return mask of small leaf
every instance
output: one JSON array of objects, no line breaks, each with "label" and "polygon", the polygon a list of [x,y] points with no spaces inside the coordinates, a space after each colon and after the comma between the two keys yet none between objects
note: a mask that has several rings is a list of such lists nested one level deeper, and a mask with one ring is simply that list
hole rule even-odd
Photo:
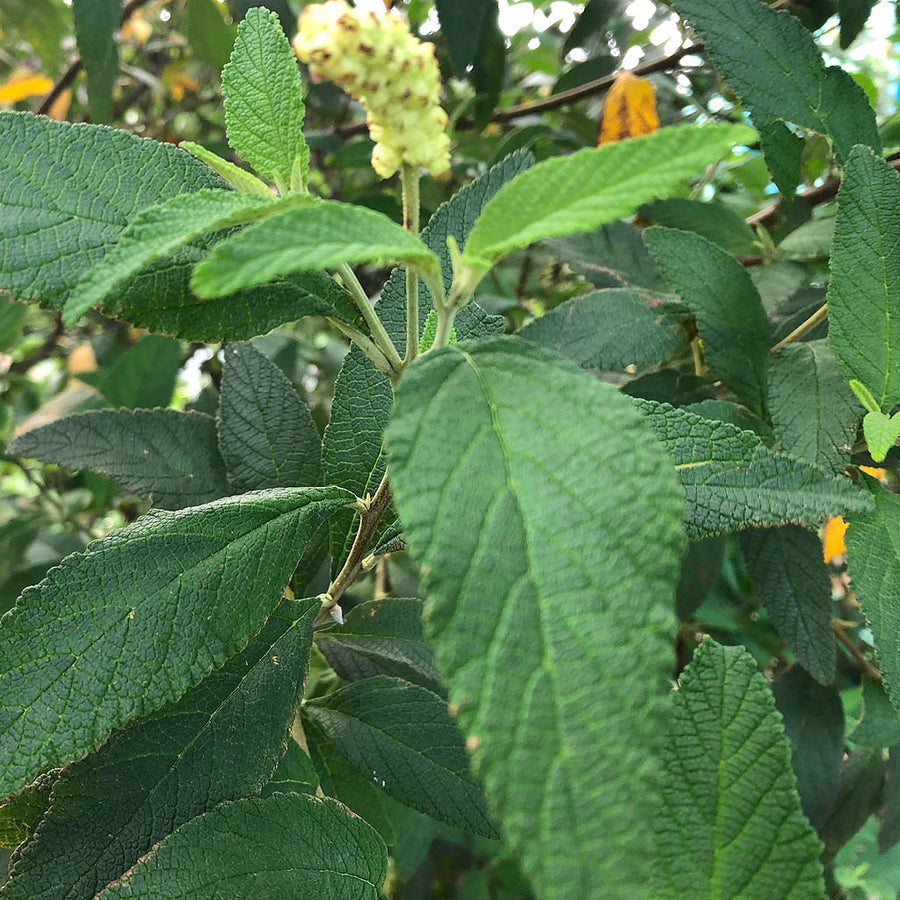
[{"label": "small leaf", "polygon": [[649,134],[659,129],[659,118],[657,113],[655,89],[650,81],[626,70],[617,76],[605,98],[601,120],[598,144],[601,145]]},{"label": "small leaf", "polygon": [[134,866],[121,880],[98,895],[98,900],[126,898],[133,900],[156,900],[161,897],[206,898],[221,894],[223,884],[227,884],[230,897],[319,897],[337,900],[378,900],[387,871],[386,847],[374,829],[331,798],[319,799],[295,792],[225,804],[183,825]]},{"label": "small leaf", "polygon": [[751,656],[741,647],[724,647],[706,639],[680,678],[680,689],[671,695],[674,713],[662,754],[667,773],[662,785],[664,808],[655,818],[660,858],[653,871],[660,884],[659,899],[752,897],[756,900],[804,900],[825,895],[822,869],[818,859],[822,846],[802,813],[790,759],[790,748],[768,686]]},{"label": "small leaf", "polygon": [[873,411],[866,414],[863,420],[863,431],[871,457],[876,462],[882,462],[900,437],[900,414],[889,416],[877,411]]},{"label": "small leaf", "polygon": [[[190,141],[181,141],[178,146],[205,163],[211,168],[233,188],[242,193],[249,194],[270,200],[274,199],[272,191],[264,182],[251,173],[222,158],[198,144]],[[214,4],[216,0],[202,0],[202,2]]]}]

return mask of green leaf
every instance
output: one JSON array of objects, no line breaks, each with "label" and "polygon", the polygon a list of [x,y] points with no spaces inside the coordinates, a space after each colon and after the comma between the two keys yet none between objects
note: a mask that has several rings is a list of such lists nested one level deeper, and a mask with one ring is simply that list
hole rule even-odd
[{"label": "green leaf", "polygon": [[623,370],[631,366],[644,369],[686,352],[688,348],[687,336],[679,321],[660,305],[660,299],[631,288],[598,290],[565,302],[529,323],[517,333],[520,337],[557,351],[573,360],[582,367],[610,370]]},{"label": "green leaf", "polygon": [[804,139],[792,131],[789,127],[779,120],[764,122],[758,115],[754,123],[760,135],[760,144],[773,180],[784,197],[791,198],[795,193],[801,178],[801,167],[805,144]]},{"label": "green leaf", "polygon": [[193,54],[197,58],[219,72],[228,61],[231,49],[236,37],[237,29],[232,25],[226,23],[222,13],[223,7],[214,0],[188,0],[185,9],[185,17],[184,32]]},{"label": "green leaf", "polygon": [[658,898],[753,898],[757,900],[804,900],[824,896],[823,874],[818,858],[822,846],[801,811],[790,759],[790,749],[770,689],[751,656],[742,647],[723,647],[708,639],[696,649],[692,663],[682,673],[679,690],[671,695],[674,713],[662,755],[667,773],[662,785],[664,808],[656,817],[659,859],[654,869],[662,889]]},{"label": "green leaf", "polygon": [[63,322],[71,328],[85,312],[105,299],[122,284],[132,278],[151,262],[171,255],[176,249],[200,236],[264,216],[275,203],[271,194],[268,200],[254,195],[225,190],[201,190],[193,193],[183,194],[141,211],[122,232],[118,242],[96,265],[87,271],[65,303],[63,314]]},{"label": "green leaf", "polygon": [[642,202],[673,192],[687,179],[728,153],[734,144],[753,141],[756,134],[744,126],[713,125],[708,127],[678,126],[666,128],[644,137],[594,148],[586,148],[568,156],[549,159],[534,166],[503,189],[488,203],[473,228],[465,247],[464,257],[472,266],[488,267],[511,250],[527,246],[536,240],[585,231],[633,212]]},{"label": "green leaf", "polygon": [[732,209],[720,203],[678,198],[667,198],[642,205],[638,211],[643,218],[652,220],[659,225],[699,234],[732,255],[752,255],[758,252],[755,235],[742,217]]},{"label": "green leaf", "polygon": [[868,476],[860,476],[874,498],[874,509],[867,513],[850,518],[846,538],[848,570],[854,592],[871,627],[884,685],[892,702],[900,711],[900,496],[893,494]]},{"label": "green leaf", "polygon": [[881,824],[878,835],[878,847],[881,854],[885,854],[900,841],[900,747],[893,746],[890,751],[880,814]]},{"label": "green leaf", "polygon": [[219,446],[228,472],[228,480],[236,492],[275,487],[301,487],[321,484],[321,439],[306,405],[281,370],[250,344],[229,345],[225,351],[225,366],[221,389],[218,417]]},{"label": "green leaf", "polygon": [[0,254],[6,261],[0,279],[0,288],[15,299],[32,301],[51,308],[60,308],[79,279],[117,242],[119,235],[140,210],[186,192],[222,187],[222,181],[202,163],[171,145],[133,137],[125,132],[98,126],[68,124],[20,113],[1,113],[0,118],[0,144],[6,149],[0,160]]},{"label": "green leaf", "polygon": [[839,373],[827,342],[820,340],[786,345],[771,357],[769,373],[769,403],[773,427],[778,447],[796,457],[808,460],[836,473],[843,472],[850,460],[850,454],[862,410]]},{"label": "green leaf", "polygon": [[369,778],[395,799],[435,819],[460,828],[471,834],[493,837],[499,836],[489,818],[482,789],[472,777],[464,743],[456,724],[450,717],[445,700],[423,687],[383,674],[350,684],[304,705],[304,717],[316,723],[337,749],[364,777]]},{"label": "green leaf", "polygon": [[900,744],[900,715],[891,702],[881,683],[863,677],[862,684],[862,719],[850,735],[850,739],[856,744],[864,746],[883,747],[892,747],[896,744]]},{"label": "green leaf", "polygon": [[876,0],[838,0],[838,9],[841,23],[840,32],[840,46],[843,50],[850,46],[865,26],[871,12],[876,4]]},{"label": "green leaf", "polygon": [[784,121],[830,136],[840,161],[846,160],[853,145],[861,143],[880,150],[880,143],[874,113],[863,91],[848,73],[837,67],[826,67],[813,37],[797,18],[785,11],[772,11],[765,3],[742,0],[725,0],[712,4],[704,0],[672,0],[671,5],[695,30],[704,44],[706,53],[756,119],[761,122]]},{"label": "green leaf", "polygon": [[345,615],[343,624],[316,633],[316,644],[334,670],[346,681],[355,681],[380,675],[396,676],[438,692],[442,692],[439,675],[434,665],[432,650],[424,641],[421,618],[422,602],[414,598],[391,598],[364,602],[354,607]]},{"label": "green leaf", "polygon": [[304,113],[301,82],[296,59],[276,14],[255,7],[248,11],[240,25],[231,58],[222,73],[227,137],[232,148],[263,176],[273,179],[283,194],[288,190],[295,161],[300,156],[304,161],[304,167],[308,169],[309,150],[302,133]]},{"label": "green leaf", "polygon": [[[272,191],[266,183],[248,171],[222,158],[198,144],[188,141],[181,141],[178,146],[205,163],[210,167],[233,188],[239,192],[254,195],[270,200],[274,199]],[[215,4],[215,0],[202,0],[203,3]],[[221,15],[216,11],[217,16]]]},{"label": "green leaf", "polygon": [[295,272],[338,267],[344,263],[379,262],[394,260],[431,267],[437,267],[437,258],[419,239],[380,212],[335,201],[319,200],[299,208],[289,210],[248,227],[236,235],[217,244],[208,257],[195,270],[191,285],[200,297],[222,296]]},{"label": "green leaf", "polygon": [[672,665],[672,600],[683,542],[679,526],[683,502],[669,464],[626,398],[555,355],[517,338],[495,338],[430,352],[410,366],[398,383],[394,416],[387,437],[395,500],[414,558],[428,570],[426,632],[494,812],[541,898],[587,897],[602,883],[605,897],[634,897],[645,881],[642,830],[652,813],[651,782],[660,711]]},{"label": "green leaf", "polygon": [[331,900],[378,900],[387,870],[387,849],[375,830],[335,801],[292,793],[228,803],[183,825],[146,856],[119,882],[100,894],[98,899],[154,900],[177,896],[183,900],[208,900],[212,897],[322,897]]},{"label": "green leaf", "polygon": [[833,857],[843,845],[855,835],[877,809],[881,800],[885,771],[883,752],[880,748],[861,748],[853,752],[845,759],[842,770],[840,787],[834,810],[826,823],[819,827],[819,834],[825,845],[827,857]]},{"label": "green leaf", "polygon": [[252,795],[270,780],[282,753],[308,669],[312,619],[321,604],[309,600],[283,604],[247,648],[178,701],[114,734],[102,748],[64,771],[54,789],[52,806],[39,825],[32,842],[18,854],[11,880],[4,886],[4,898],[34,900],[51,884],[55,895],[90,900],[127,870],[172,830],[223,802]]},{"label": "green leaf", "polygon": [[741,534],[741,546],[756,593],[782,637],[796,656],[799,663],[821,684],[829,684],[834,680],[837,655],[835,639],[831,626],[832,611],[831,582],[823,561],[821,542],[816,534],[795,525],[780,528],[752,530]]},{"label": "green leaf", "polygon": [[636,403],[664,445],[678,472],[687,501],[686,529],[692,540],[739,530],[751,526],[771,526],[794,522],[818,521],[829,515],[863,512],[871,508],[870,500],[849,479],[835,476],[808,462],[768,449],[755,435],[724,422],[712,420],[684,409],[676,409],[664,403],[635,399]]},{"label": "green leaf", "polygon": [[24,844],[30,840],[50,806],[51,792],[59,777],[59,770],[54,770],[40,776],[37,780],[15,795],[0,804],[0,847],[11,850],[19,849],[20,854],[24,848]]},{"label": "green leaf", "polygon": [[262,790],[261,796],[268,797],[275,793],[285,793],[290,792],[314,795],[319,785],[318,775],[310,758],[300,747],[295,739],[289,738],[286,751],[279,762],[275,772],[270,780]]},{"label": "green leaf", "polygon": [[747,271],[729,254],[699,234],[653,226],[644,232],[644,241],[655,258],[664,276],[696,317],[705,356],[711,374],[720,379],[757,413],[765,413],[767,394],[767,372],[770,357],[771,329],[759,296]]},{"label": "green leaf", "polygon": [[138,494],[151,495],[155,506],[164,509],[178,509],[209,502],[230,493],[223,462],[217,447],[215,421],[205,414],[164,409],[130,411],[104,409],[75,414],[20,434],[8,445],[7,452],[76,469],[85,469],[103,474]]},{"label": "green leaf", "polygon": [[900,437],[900,414],[896,414],[892,417],[878,411],[874,411],[866,414],[863,420],[863,430],[870,455],[875,462],[882,462]]},{"label": "green leaf", "polygon": [[7,350],[17,344],[21,336],[28,313],[28,309],[26,305],[15,302],[4,297],[0,297],[0,350]]},{"label": "green leaf", "polygon": [[480,130],[490,123],[495,108],[499,105],[505,81],[507,58],[507,40],[499,25],[499,13],[498,0],[492,0],[482,20],[477,48],[469,77],[476,92],[472,102],[473,119],[475,128]]},{"label": "green leaf", "polygon": [[75,760],[96,747],[114,729],[171,701],[245,646],[276,605],[309,541],[332,511],[351,501],[353,496],[336,487],[264,491],[175,512],[156,511],[90,545],[84,553],[68,557],[38,585],[25,590],[15,609],[0,622],[0,738],[4,761],[0,767],[0,796],[6,796],[28,782],[40,771]]},{"label": "green leaf", "polygon": [[457,77],[465,79],[467,68],[473,63],[488,12],[494,5],[494,0],[436,0],[435,4],[443,36]]},{"label": "green leaf", "polygon": [[85,70],[91,116],[97,123],[108,122],[112,115],[112,92],[118,72],[118,53],[114,35],[118,28],[122,9],[120,0],[73,0],[72,4],[76,43]]}]

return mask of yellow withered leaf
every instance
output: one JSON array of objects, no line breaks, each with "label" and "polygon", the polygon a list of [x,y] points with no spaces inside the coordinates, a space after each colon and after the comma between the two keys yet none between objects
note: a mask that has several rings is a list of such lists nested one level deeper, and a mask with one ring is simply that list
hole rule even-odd
[{"label": "yellow withered leaf", "polygon": [[19,70],[11,74],[0,86],[0,103],[14,103],[27,98],[45,94],[53,88],[53,81],[45,76]]},{"label": "yellow withered leaf", "polygon": [[607,95],[603,110],[598,144],[600,145],[648,134],[658,129],[659,123],[656,106],[655,90],[650,81],[625,70],[618,76]]}]

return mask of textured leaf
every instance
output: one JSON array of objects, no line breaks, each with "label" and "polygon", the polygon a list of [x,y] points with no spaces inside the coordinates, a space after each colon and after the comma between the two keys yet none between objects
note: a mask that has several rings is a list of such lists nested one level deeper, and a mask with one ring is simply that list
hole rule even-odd
[{"label": "textured leaf", "polygon": [[231,493],[217,445],[214,419],[200,413],[163,409],[130,411],[105,409],[76,414],[20,434],[7,448],[10,453],[72,468],[99,472],[139,494],[152,496],[154,505],[163,509],[176,509],[205,503]]},{"label": "textured leaf", "polygon": [[201,297],[222,296],[295,272],[337,267],[344,263],[377,262],[389,260],[438,265],[435,256],[419,239],[380,212],[335,201],[321,200],[277,215],[248,227],[236,235],[217,244],[208,257],[196,268],[191,285]]},{"label": "textured leaf", "polygon": [[435,668],[431,649],[424,641],[421,618],[422,602],[414,598],[391,598],[364,602],[352,608],[344,617],[344,623],[316,633],[316,644],[334,670],[346,681],[355,681],[380,675],[396,676],[439,692],[441,691],[439,674]]},{"label": "textured leaf", "polygon": [[73,0],[72,4],[76,41],[87,79],[88,96],[92,118],[97,122],[107,122],[112,116],[112,93],[118,71],[118,50],[114,39],[122,10],[120,0]]},{"label": "textured leaf", "polygon": [[474,62],[486,15],[494,4],[494,0],[436,0],[435,4],[441,28],[456,75],[461,78],[465,78],[467,68]]},{"label": "textured leaf", "polygon": [[889,416],[877,411],[871,411],[866,414],[863,420],[863,430],[870,455],[875,462],[882,462],[900,437],[900,415]]},{"label": "textured leaf", "polygon": [[[670,609],[683,541],[678,527],[682,501],[669,465],[625,398],[555,355],[515,338],[496,338],[434,351],[413,363],[398,384],[394,417],[387,436],[395,499],[413,555],[428,570],[426,631],[493,809],[541,898],[588,896],[602,883],[605,897],[634,897],[644,880],[642,828],[652,809],[649,789],[659,710],[670,674],[674,618]],[[656,549],[650,558],[641,551],[649,542]]]},{"label": "textured leaf", "polygon": [[0,805],[0,847],[11,850],[20,849],[27,843],[43,818],[50,805],[51,792],[58,779],[59,770],[53,770],[42,775],[34,782],[14,796],[9,798]]},{"label": "textured leaf", "polygon": [[749,255],[758,252],[755,235],[742,217],[732,209],[719,203],[679,198],[668,198],[646,204],[640,208],[639,213],[642,217],[651,219],[659,225],[691,232],[706,238],[728,253],[734,255]]},{"label": "textured leaf", "polygon": [[887,692],[895,707],[900,711],[900,497],[883,488],[870,476],[862,476],[874,499],[874,509],[867,513],[850,518],[846,538],[848,570],[854,592],[870,624],[875,641],[876,652]]},{"label": "textured leaf", "polygon": [[44,769],[80,758],[97,746],[112,730],[171,701],[244,647],[276,605],[308,542],[332,511],[353,498],[339,488],[309,488],[262,492],[221,500],[178,512],[156,511],[90,545],[84,553],[70,556],[37,586],[26,589],[15,609],[0,622],[0,744],[4,749],[0,775],[0,795],[9,795]]},{"label": "textured leaf", "polygon": [[862,682],[862,703],[863,715],[861,720],[850,736],[851,740],[856,744],[866,746],[891,747],[900,743],[900,715],[892,704],[880,682],[865,678]]},{"label": "textured leaf", "polygon": [[231,147],[262,175],[274,179],[283,192],[289,188],[295,159],[302,157],[305,172],[308,167],[309,151],[302,133],[304,110],[300,77],[297,62],[276,15],[259,7],[248,11],[240,25],[231,58],[222,73],[227,136]]},{"label": "textured leaf", "polygon": [[565,157],[556,157],[539,163],[498,193],[487,205],[473,228],[465,247],[465,258],[476,264],[492,264],[511,250],[526,246],[534,241],[588,230],[632,212],[643,202],[672,192],[686,179],[697,174],[707,165],[728,154],[733,144],[754,140],[754,133],[744,126],[714,125],[702,128],[691,126],[670,127],[638,139],[610,144],[598,149],[587,148]]},{"label": "textured leaf", "polygon": [[837,67],[826,67],[812,36],[796,17],[785,11],[773,11],[763,3],[744,0],[719,0],[715,5],[705,0],[672,0],[671,5],[696,31],[705,44],[706,53],[756,119],[766,123],[781,120],[828,135],[840,160],[846,160],[854,144],[863,143],[880,150],[880,144],[874,113],[863,91],[848,73]]},{"label": "textured leaf", "polygon": [[807,900],[825,895],[822,871],[818,858],[822,846],[801,812],[790,760],[790,748],[768,686],[748,653],[742,647],[723,647],[708,639],[695,652],[693,661],[682,673],[679,690],[671,695],[674,708],[669,738],[661,751],[668,775],[663,783],[664,810],[656,817],[659,857],[655,869],[663,898],[752,898],[756,900]]},{"label": "textured leaf", "polygon": [[651,401],[636,399],[637,406],[648,418],[651,426],[663,443],[678,472],[687,501],[686,529],[692,540],[753,526],[770,526],[793,522],[818,521],[829,515],[864,511],[871,508],[869,500],[849,479],[837,477],[807,462],[769,449],[753,434],[726,423],[705,418],[690,411]]},{"label": "textured leaf", "polygon": [[0,287],[16,299],[33,301],[52,308],[60,308],[80,277],[116,243],[120,233],[140,210],[181,193],[222,186],[221,180],[206,166],[171,145],[134,138],[127,133],[98,126],[72,125],[19,113],[1,113],[0,118],[0,142],[7,150],[0,161]]},{"label": "textured leaf", "polygon": [[270,796],[274,793],[282,793],[291,792],[309,794],[315,794],[319,784],[318,777],[311,759],[300,747],[294,738],[290,738],[285,753],[279,762],[275,772],[270,780],[263,789],[261,796],[265,797]]},{"label": "textured leaf", "polygon": [[526,325],[518,334],[522,338],[555,350],[572,359],[582,367],[612,370],[623,370],[630,366],[640,369],[663,362],[688,350],[688,341],[685,331],[671,314],[658,306],[660,300],[630,288],[595,291],[565,302]]},{"label": "textured leaf", "polygon": [[423,687],[383,674],[344,686],[320,699],[307,701],[303,716],[312,720],[364,777],[370,778],[388,794],[403,803],[438,820],[461,828],[469,833],[492,837],[499,836],[489,819],[482,789],[472,778],[463,740],[455,723],[450,717],[445,700]]},{"label": "textured leaf", "polygon": [[796,457],[806,459],[836,473],[843,472],[850,460],[850,450],[855,437],[862,409],[840,375],[826,341],[822,340],[787,345],[772,356],[769,372],[769,400],[773,428],[779,448]]},{"label": "textured leaf", "polygon": [[741,546],[757,595],[782,637],[796,656],[799,663],[821,684],[830,684],[835,677],[836,645],[831,626],[832,611],[831,582],[822,558],[822,545],[817,535],[797,526],[786,526],[782,528],[747,531],[741,535]]},{"label": "textured leaf", "polygon": [[655,227],[644,231],[644,240],[664,275],[696,317],[705,357],[711,374],[719,378],[755,411],[764,413],[766,409],[767,377],[771,340],[771,329],[760,299],[747,271],[729,254],[700,235],[674,229]]},{"label": "textured leaf", "polygon": [[229,345],[225,351],[225,367],[221,390],[218,417],[219,446],[228,472],[228,480],[237,492],[274,487],[300,487],[321,484],[321,439],[306,405],[282,371],[249,343]]},{"label": "textured leaf", "polygon": [[328,798],[321,800],[303,794],[292,793],[228,803],[185,824],[136,865],[122,880],[99,895],[104,900],[123,898],[146,900],[177,896],[182,900],[206,900],[215,896],[223,898],[272,897],[326,897],[330,900],[378,900],[387,869],[387,851],[379,835],[361,819],[351,816],[344,806]]},{"label": "textured leaf", "polygon": [[61,896],[90,900],[174,829],[222,802],[255,794],[270,779],[282,754],[308,667],[312,619],[320,605],[317,601],[287,602],[281,606],[246,650],[214,672],[177,702],[113,735],[98,751],[64,771],[54,790],[52,807],[40,824],[32,842],[16,858],[14,870],[2,896],[11,900],[52,900]]},{"label": "textured leaf", "polygon": [[761,121],[758,115],[754,123],[760,135],[760,144],[773,180],[783,196],[789,198],[793,196],[800,182],[802,158],[806,142],[781,121],[775,120],[769,122]]}]

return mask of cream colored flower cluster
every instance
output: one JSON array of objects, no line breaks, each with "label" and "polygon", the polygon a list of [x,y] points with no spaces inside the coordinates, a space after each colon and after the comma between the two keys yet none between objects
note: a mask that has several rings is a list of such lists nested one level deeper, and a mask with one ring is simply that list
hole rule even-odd
[{"label": "cream colored flower cluster", "polygon": [[441,83],[432,43],[421,42],[410,33],[408,23],[394,14],[383,15],[351,8],[344,0],[330,0],[324,3],[307,6],[300,15],[298,32],[293,44],[297,56],[308,65],[314,80],[333,80],[364,105],[371,137],[376,143],[372,157],[373,169],[383,177],[389,177],[405,163],[426,168],[434,176],[449,169],[449,138],[445,130],[449,120],[439,104]]}]

